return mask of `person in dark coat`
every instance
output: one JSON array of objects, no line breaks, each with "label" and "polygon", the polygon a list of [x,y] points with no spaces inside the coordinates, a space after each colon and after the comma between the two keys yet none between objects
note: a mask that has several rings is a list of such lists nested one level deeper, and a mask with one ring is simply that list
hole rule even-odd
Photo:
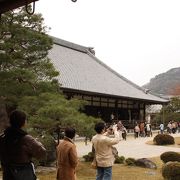
[{"label": "person in dark coat", "polygon": [[33,165],[31,161],[33,157],[37,159],[40,159],[46,156],[46,150],[43,145],[31,136],[26,133],[22,128],[25,126],[26,120],[26,115],[25,113],[21,111],[15,110],[10,115],[10,127],[7,128],[1,136],[0,139],[0,159],[3,172],[3,180],[36,180],[36,178]]}]

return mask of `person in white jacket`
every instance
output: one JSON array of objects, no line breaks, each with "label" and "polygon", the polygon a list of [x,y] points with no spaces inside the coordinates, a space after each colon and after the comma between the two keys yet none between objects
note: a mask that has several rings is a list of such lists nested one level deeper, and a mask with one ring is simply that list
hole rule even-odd
[{"label": "person in white jacket", "polygon": [[[95,155],[97,164],[97,169],[96,180],[111,180],[112,178],[112,166],[114,162],[114,156],[112,152],[112,146],[119,143],[120,139],[119,137],[119,133],[117,132],[117,128],[116,126],[110,129],[110,127],[105,133],[105,124],[102,122],[95,124],[95,130],[97,133],[92,139],[93,146],[95,151]],[[110,134],[111,134],[114,133],[114,137],[112,138],[107,136]]]}]

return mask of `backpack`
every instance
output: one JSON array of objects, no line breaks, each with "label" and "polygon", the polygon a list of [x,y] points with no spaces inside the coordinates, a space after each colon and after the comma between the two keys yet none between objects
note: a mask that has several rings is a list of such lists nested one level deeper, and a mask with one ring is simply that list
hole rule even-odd
[{"label": "backpack", "polygon": [[[35,174],[34,167],[33,163],[16,164],[3,164],[3,162],[1,162],[1,166],[3,167],[3,179],[6,180],[12,179],[13,180],[36,180],[36,176]],[[0,147],[3,147],[2,146],[5,141],[4,142],[5,138],[5,134],[1,134],[0,137]],[[1,148],[0,149],[0,162],[2,159],[3,149]]]}]

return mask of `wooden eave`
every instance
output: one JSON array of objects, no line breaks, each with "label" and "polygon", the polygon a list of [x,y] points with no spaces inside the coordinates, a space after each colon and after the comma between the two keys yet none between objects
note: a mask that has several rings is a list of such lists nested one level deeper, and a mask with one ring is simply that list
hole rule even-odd
[{"label": "wooden eave", "polygon": [[34,2],[39,0],[0,0],[0,14],[7,12],[7,11],[15,9],[19,7],[24,6],[27,4],[29,4],[33,2]]},{"label": "wooden eave", "polygon": [[129,100],[138,101],[144,103],[148,105],[156,104],[160,104],[164,105],[169,103],[169,101],[165,102],[154,101],[143,99],[145,100],[141,99],[128,97],[120,96],[111,95],[99,93],[86,91],[79,90],[66,88],[61,87],[61,90],[64,92],[75,94],[79,94],[93,96],[99,96],[103,97],[116,99]]}]

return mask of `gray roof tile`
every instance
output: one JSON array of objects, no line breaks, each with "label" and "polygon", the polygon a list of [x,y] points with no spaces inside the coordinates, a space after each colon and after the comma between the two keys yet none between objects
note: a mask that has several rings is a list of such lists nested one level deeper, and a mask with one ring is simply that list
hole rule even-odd
[{"label": "gray roof tile", "polygon": [[65,88],[84,91],[103,94],[105,95],[109,95],[136,99],[145,100],[156,103],[160,103],[167,102],[167,100],[153,95],[148,93],[145,93],[143,89],[125,78],[113,70],[102,62],[91,53],[88,47],[81,46],[70,42],[55,38],[53,38],[54,42],[53,48],[49,51],[49,56],[53,63],[55,67],[60,73],[58,77],[59,82],[61,83],[63,88]]}]

